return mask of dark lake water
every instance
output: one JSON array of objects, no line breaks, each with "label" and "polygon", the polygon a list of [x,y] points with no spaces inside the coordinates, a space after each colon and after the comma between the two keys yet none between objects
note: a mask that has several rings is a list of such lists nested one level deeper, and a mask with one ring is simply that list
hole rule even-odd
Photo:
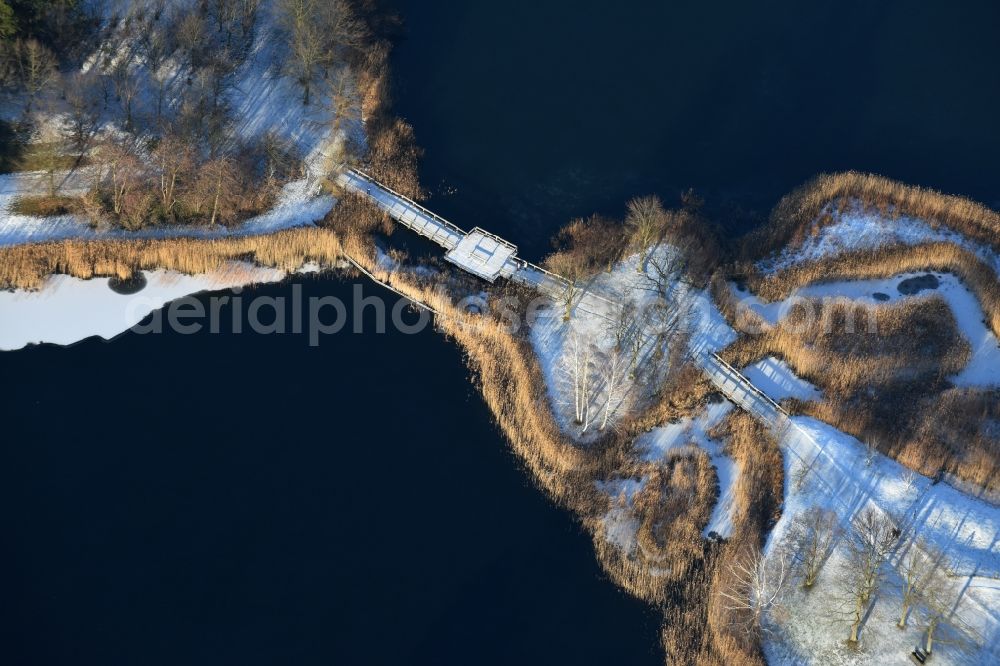
[{"label": "dark lake water", "polygon": [[[657,663],[657,616],[603,579],[587,538],[567,513],[552,506],[528,481],[471,384],[458,349],[431,329],[417,335],[374,334],[374,313],[367,312],[366,334],[341,333],[309,348],[306,336],[209,334],[124,335],[109,343],[93,339],[68,348],[45,346],[0,355],[3,427],[0,467],[0,664],[366,664]],[[325,279],[305,282],[305,295],[335,295],[351,303],[351,285]],[[289,296],[287,284],[243,290],[244,304],[254,295]],[[365,295],[382,293],[367,285]]]},{"label": "dark lake water", "polygon": [[573,217],[599,212],[620,215],[629,196],[654,192],[676,205],[680,192],[692,187],[705,198],[708,212],[732,234],[756,225],[783,194],[820,172],[857,169],[965,195],[995,206],[1000,205],[1000,134],[995,123],[1000,103],[1000,42],[996,38],[1000,7],[996,2],[908,1],[745,2],[637,0],[612,1],[448,2],[441,0],[394,0],[409,27],[393,61],[399,112],[413,124],[426,156],[421,167],[424,184],[435,194],[430,204],[462,227],[483,226],[511,237],[532,260],[546,254],[553,231]]},{"label": "dark lake water", "polygon": [[[304,336],[128,334],[108,344],[94,339],[69,348],[40,347],[1,355],[0,531],[0,664],[157,664],[660,663],[656,615],[603,580],[585,534],[530,485],[474,390],[455,346],[429,330],[417,336],[341,334],[310,349]],[[394,58],[399,112],[411,121],[427,154],[421,169],[435,208],[465,227],[480,225],[510,237],[534,260],[545,254],[552,232],[572,217],[597,211],[617,214],[632,195],[657,191],[670,203],[689,186],[705,197],[709,211],[734,235],[758,222],[781,195],[819,171],[859,168],[997,203],[998,11],[994,3],[749,3],[581,2],[467,3],[397,0],[408,27]],[[350,296],[349,286],[334,280],[307,281],[306,293]],[[289,285],[272,285],[255,293],[288,296]]]}]

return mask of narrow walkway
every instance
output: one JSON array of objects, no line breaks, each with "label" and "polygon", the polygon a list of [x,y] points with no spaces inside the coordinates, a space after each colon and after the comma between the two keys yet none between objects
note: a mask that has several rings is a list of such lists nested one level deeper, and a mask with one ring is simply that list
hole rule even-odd
[{"label": "narrow walkway", "polygon": [[[347,169],[336,178],[336,183],[347,191],[366,197],[402,225],[437,244],[447,251],[445,259],[462,269],[491,283],[501,277],[531,288],[557,301],[563,300],[569,296],[571,281],[518,257],[516,245],[479,227],[468,232],[357,169]],[[618,303],[578,287],[573,294],[574,302],[573,307],[610,320],[615,317]]]}]

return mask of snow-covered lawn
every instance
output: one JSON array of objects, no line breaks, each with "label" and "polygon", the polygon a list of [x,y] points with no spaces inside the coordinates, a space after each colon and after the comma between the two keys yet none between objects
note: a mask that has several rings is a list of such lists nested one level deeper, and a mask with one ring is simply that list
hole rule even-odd
[{"label": "snow-covered lawn", "polygon": [[167,270],[143,271],[147,285],[135,294],[124,295],[111,290],[108,278],[80,279],[64,275],[51,275],[38,291],[0,291],[0,350],[17,350],[28,344],[45,342],[66,345],[94,336],[110,339],[137,324],[152,312],[161,308],[170,301],[199,292],[221,290],[258,283],[278,282],[286,277],[283,271],[241,262],[229,262],[218,270],[205,274],[189,275]]},{"label": "snow-covered lawn", "polygon": [[905,273],[885,279],[845,281],[814,284],[797,290],[785,300],[764,304],[753,295],[738,291],[734,292],[745,306],[762,316],[772,326],[785,317],[803,299],[845,298],[870,305],[899,302],[905,299],[920,298],[936,294],[945,299],[952,309],[959,329],[971,346],[973,354],[967,367],[950,379],[958,386],[1000,386],[1000,344],[991,330],[986,326],[984,313],[975,296],[956,276],[948,273],[933,273],[939,283],[937,287],[911,295],[901,294],[899,287],[905,280],[919,278],[927,273]]},{"label": "snow-covered lawn", "polygon": [[898,564],[917,538],[944,550],[955,593],[953,613],[972,629],[971,636],[982,648],[966,655],[945,642],[936,647],[934,663],[1000,664],[1000,509],[967,496],[944,483],[936,484],[878,453],[868,466],[865,447],[855,439],[826,424],[807,417],[795,417],[782,442],[785,453],[786,495],[781,519],[772,532],[766,549],[771,558],[785,545],[793,520],[811,507],[825,507],[835,512],[843,529],[850,529],[851,518],[869,505],[888,513],[902,528],[901,543],[884,568],[888,577],[875,599],[873,611],[863,625],[859,649],[846,647],[848,622],[844,619],[835,593],[837,570],[843,566],[844,548],[840,544],[825,565],[815,587],[807,592],[791,584],[783,601],[786,613],[776,633],[765,641],[765,651],[771,663],[800,663],[804,658],[839,664],[907,664],[909,651],[919,642],[922,629],[918,620],[906,631],[895,628],[900,608]]}]

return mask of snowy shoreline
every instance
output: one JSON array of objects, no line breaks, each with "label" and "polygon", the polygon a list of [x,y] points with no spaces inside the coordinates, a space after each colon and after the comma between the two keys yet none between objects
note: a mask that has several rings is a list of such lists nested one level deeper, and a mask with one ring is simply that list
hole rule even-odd
[{"label": "snowy shoreline", "polygon": [[40,289],[32,291],[0,291],[0,351],[14,351],[31,344],[50,343],[60,345],[69,345],[94,336],[109,340],[133,327],[153,312],[178,299],[198,293],[230,289],[255,284],[279,282],[288,276],[284,271],[243,262],[228,262],[220,268],[204,274],[190,275],[163,269],[142,272],[147,284],[137,293],[125,295],[115,292],[109,285],[109,277],[85,280],[65,275],[50,275]]}]

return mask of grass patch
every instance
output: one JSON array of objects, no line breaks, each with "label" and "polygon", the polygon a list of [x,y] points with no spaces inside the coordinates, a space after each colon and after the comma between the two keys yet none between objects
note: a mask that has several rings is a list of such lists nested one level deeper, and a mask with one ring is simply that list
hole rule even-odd
[{"label": "grass patch", "polygon": [[11,212],[22,215],[42,217],[65,215],[83,212],[83,206],[79,197],[56,195],[52,196],[41,195],[39,196],[24,196],[16,198],[11,208]]}]

